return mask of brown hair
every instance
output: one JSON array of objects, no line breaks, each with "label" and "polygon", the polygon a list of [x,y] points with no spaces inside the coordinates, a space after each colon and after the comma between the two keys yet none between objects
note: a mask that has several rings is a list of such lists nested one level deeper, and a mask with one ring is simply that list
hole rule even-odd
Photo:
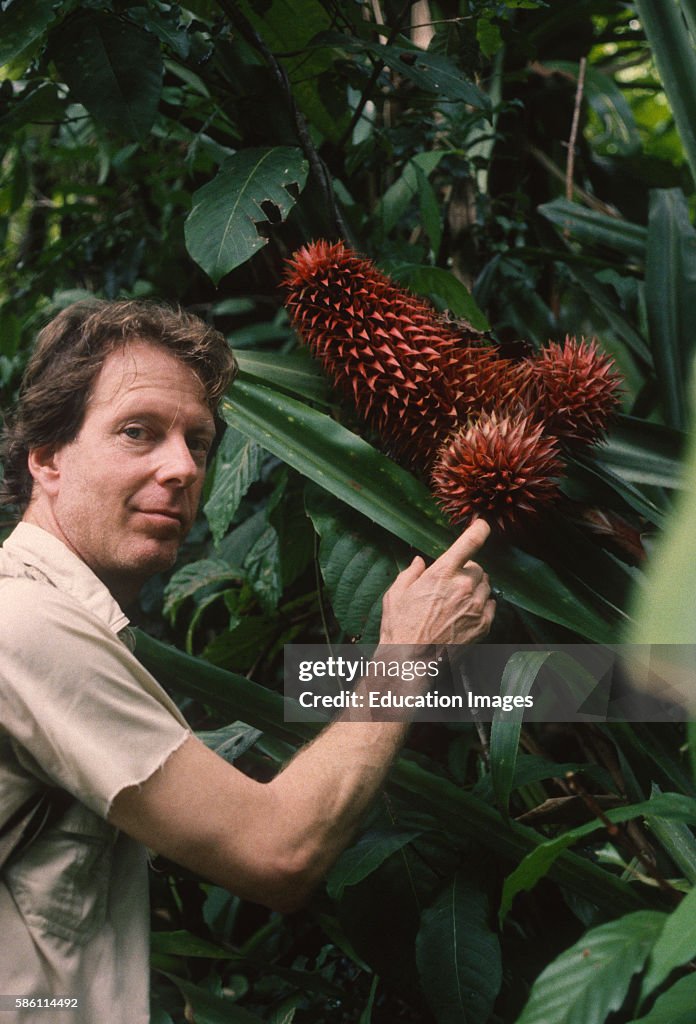
[{"label": "brown hair", "polygon": [[223,335],[193,314],[152,301],[134,300],[110,301],[93,299],[74,303],[62,311],[39,332],[34,350],[24,373],[15,414],[5,429],[0,454],[4,467],[4,478],[0,487],[0,503],[16,505],[22,513],[31,499],[33,480],[26,463],[30,450],[48,444],[60,446],[74,440],[80,430],[94,382],[108,355],[121,345],[136,339],[162,346],[194,371],[202,382],[209,408],[214,412],[237,371],[236,361]]}]

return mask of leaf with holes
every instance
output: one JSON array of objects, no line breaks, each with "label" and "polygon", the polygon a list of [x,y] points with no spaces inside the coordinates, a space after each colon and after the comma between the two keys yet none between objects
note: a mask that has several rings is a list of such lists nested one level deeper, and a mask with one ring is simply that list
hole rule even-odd
[{"label": "leaf with holes", "polygon": [[271,218],[285,220],[297,197],[290,191],[290,185],[300,193],[307,179],[308,165],[299,149],[290,147],[241,150],[225,161],[214,179],[195,192],[193,199],[193,207],[185,223],[185,239],[188,252],[216,284],[227,273],[244,263],[268,242],[260,233],[257,225],[271,222]]}]

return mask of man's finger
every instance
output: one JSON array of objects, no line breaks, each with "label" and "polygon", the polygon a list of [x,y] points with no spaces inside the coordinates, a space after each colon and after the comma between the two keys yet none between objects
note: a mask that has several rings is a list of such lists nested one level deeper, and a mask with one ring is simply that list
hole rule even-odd
[{"label": "man's finger", "polygon": [[484,520],[476,519],[438,559],[432,564],[431,569],[437,569],[450,573],[458,572],[481,548],[490,534],[490,528]]}]

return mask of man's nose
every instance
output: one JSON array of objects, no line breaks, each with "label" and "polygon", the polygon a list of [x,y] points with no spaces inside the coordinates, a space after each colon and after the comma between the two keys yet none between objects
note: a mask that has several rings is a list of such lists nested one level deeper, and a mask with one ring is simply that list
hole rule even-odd
[{"label": "man's nose", "polygon": [[185,437],[180,436],[169,436],[160,449],[160,455],[156,475],[159,484],[174,483],[182,487],[188,487],[197,480],[201,472],[201,468],[194,458]]}]

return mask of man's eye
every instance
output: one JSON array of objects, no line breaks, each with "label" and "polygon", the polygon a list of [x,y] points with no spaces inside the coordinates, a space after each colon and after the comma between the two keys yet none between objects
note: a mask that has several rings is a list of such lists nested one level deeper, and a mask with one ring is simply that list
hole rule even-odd
[{"label": "man's eye", "polygon": [[144,428],[137,426],[128,426],[123,429],[123,434],[133,440],[143,440],[145,436],[145,432]]}]

